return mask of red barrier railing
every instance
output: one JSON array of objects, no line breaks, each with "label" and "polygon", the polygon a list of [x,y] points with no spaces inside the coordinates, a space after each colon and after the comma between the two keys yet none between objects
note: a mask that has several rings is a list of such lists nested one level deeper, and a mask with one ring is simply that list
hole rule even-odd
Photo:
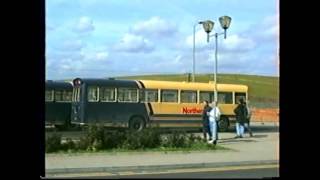
[{"label": "red barrier railing", "polygon": [[279,109],[266,108],[260,109],[257,108],[253,108],[251,109],[252,113],[251,121],[254,122],[279,122]]}]

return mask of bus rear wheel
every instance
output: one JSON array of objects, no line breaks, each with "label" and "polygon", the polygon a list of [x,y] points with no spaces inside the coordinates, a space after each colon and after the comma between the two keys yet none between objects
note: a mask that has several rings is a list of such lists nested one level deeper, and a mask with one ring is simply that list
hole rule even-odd
[{"label": "bus rear wheel", "polygon": [[220,117],[222,118],[218,121],[219,131],[222,132],[226,132],[229,128],[229,121],[227,117]]},{"label": "bus rear wheel", "polygon": [[145,126],[145,122],[143,118],[138,117],[134,117],[130,120],[129,125],[129,127],[130,129],[138,132],[143,130]]}]

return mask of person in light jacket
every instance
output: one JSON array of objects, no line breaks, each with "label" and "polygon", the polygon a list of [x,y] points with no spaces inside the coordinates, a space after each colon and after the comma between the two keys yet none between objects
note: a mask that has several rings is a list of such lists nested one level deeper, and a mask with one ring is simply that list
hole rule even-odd
[{"label": "person in light jacket", "polygon": [[211,105],[212,108],[210,112],[209,113],[209,124],[212,136],[212,140],[210,141],[209,142],[209,143],[213,143],[215,146],[217,143],[217,121],[219,120],[220,116],[221,115],[220,110],[217,105],[217,102],[213,101]]}]

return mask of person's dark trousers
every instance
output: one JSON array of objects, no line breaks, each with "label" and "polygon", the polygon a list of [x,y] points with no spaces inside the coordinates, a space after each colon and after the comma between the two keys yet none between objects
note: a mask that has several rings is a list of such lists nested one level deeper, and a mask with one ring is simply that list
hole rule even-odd
[{"label": "person's dark trousers", "polygon": [[218,137],[219,132],[218,134],[219,130],[219,123],[217,121],[216,126],[217,127],[216,134],[216,140],[220,139]]},{"label": "person's dark trousers", "polygon": [[212,133],[210,129],[209,122],[207,124],[207,131],[209,135],[209,138],[211,141],[212,137]]},{"label": "person's dark trousers", "polygon": [[203,124],[203,129],[202,127],[203,135],[204,140],[207,140],[207,128],[208,124],[204,123]]},{"label": "person's dark trousers", "polygon": [[207,127],[209,127],[209,123],[207,122],[203,122],[202,133],[203,131],[203,137],[206,141],[207,139],[207,131],[209,133],[209,137],[211,137],[210,134],[210,129]]},{"label": "person's dark trousers", "polygon": [[249,120],[246,124],[245,128],[246,128],[251,137],[253,136],[252,131],[250,126],[250,122]]}]

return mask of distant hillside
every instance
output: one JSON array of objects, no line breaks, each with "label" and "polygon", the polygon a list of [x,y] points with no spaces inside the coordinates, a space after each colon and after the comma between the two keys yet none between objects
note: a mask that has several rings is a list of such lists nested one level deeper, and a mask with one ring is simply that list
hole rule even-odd
[{"label": "distant hillside", "polygon": [[[217,79],[218,83],[235,84],[241,84],[248,85],[249,89],[249,99],[252,106],[264,108],[266,107],[279,108],[279,77],[261,76],[251,75],[229,74],[218,74]],[[150,80],[154,80],[177,81],[188,81],[188,77],[190,79],[187,74],[172,74],[170,75],[148,75],[136,76],[116,77],[116,79],[131,79]],[[213,81],[213,74],[200,74],[195,77],[196,82],[206,82]]]}]

